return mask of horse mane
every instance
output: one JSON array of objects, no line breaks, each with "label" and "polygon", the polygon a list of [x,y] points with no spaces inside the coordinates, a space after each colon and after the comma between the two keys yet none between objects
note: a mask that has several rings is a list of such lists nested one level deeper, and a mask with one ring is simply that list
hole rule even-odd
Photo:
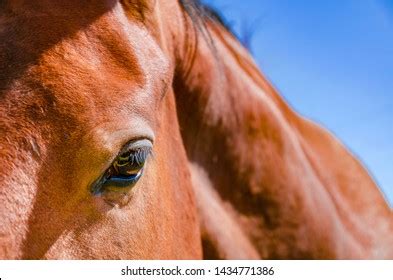
[{"label": "horse mane", "polygon": [[213,21],[221,25],[229,32],[234,35],[235,35],[228,22],[222,14],[218,11],[212,7],[204,3],[199,0],[179,0],[180,3],[185,12],[188,14],[194,25],[200,28],[204,26],[202,26],[206,21]]},{"label": "horse mane", "polygon": [[200,0],[179,0],[179,2],[184,11],[189,17],[194,27],[197,31],[201,32],[204,37],[210,41],[211,41],[210,35],[206,25],[210,21],[218,24],[223,27],[231,34],[237,39],[239,39],[224,16],[217,10],[211,6],[201,2]]}]

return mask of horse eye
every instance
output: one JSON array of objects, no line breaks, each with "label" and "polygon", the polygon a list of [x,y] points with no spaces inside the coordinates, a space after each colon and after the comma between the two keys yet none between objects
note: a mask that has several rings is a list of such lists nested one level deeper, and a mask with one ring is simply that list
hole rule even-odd
[{"label": "horse eye", "polygon": [[128,144],[123,148],[121,153],[117,157],[99,180],[92,186],[92,194],[100,194],[105,191],[110,191],[123,190],[126,188],[133,187],[141,177],[143,173],[146,161],[151,152],[152,148],[151,142],[147,140],[142,140],[135,143]]}]

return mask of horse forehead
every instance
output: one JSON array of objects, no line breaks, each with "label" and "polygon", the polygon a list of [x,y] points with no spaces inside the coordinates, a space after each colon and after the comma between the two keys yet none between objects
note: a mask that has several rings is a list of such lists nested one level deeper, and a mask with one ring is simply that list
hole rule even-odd
[{"label": "horse forehead", "polygon": [[[44,87],[53,89],[60,99],[67,95],[76,95],[89,94],[90,99],[97,97],[100,91],[106,91],[106,95],[123,93],[127,94],[127,88],[132,92],[132,85],[152,92],[159,86],[156,81],[169,81],[169,62],[160,47],[146,29],[142,25],[132,21],[125,15],[120,5],[116,5],[114,8],[86,26],[79,18],[69,18],[70,23],[65,24],[52,17],[35,17],[29,20],[29,24],[19,19],[12,20],[0,29],[0,39],[6,42],[0,46],[0,65],[0,74],[4,77],[0,81],[0,90],[7,89],[13,87],[13,83],[28,79],[30,83],[40,84]],[[44,21],[46,28],[34,36],[34,29],[41,26]],[[116,97],[111,95],[112,101]],[[100,95],[101,99],[106,96]],[[79,26],[80,30],[74,27]]]},{"label": "horse forehead", "polygon": [[[30,66],[14,81],[8,94],[2,94],[1,98],[7,100],[2,105],[14,108],[18,113],[12,116],[16,117],[25,111],[39,113],[56,108],[57,112],[62,111],[67,111],[66,117],[74,115],[78,116],[91,115],[100,111],[99,117],[116,114],[121,111],[138,110],[148,114],[159,99],[170,78],[168,61],[158,45],[146,32],[143,28],[130,24],[128,28],[118,27],[119,23],[107,18],[103,23],[111,23],[110,27],[98,23],[77,34],[72,37],[59,42],[49,49],[42,52],[37,60]],[[25,63],[23,58],[21,63]]]}]

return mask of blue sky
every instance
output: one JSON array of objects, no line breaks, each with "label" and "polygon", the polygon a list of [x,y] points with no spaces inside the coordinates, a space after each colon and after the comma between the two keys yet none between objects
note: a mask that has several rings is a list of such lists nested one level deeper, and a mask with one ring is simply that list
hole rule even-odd
[{"label": "blue sky", "polygon": [[354,154],[360,158],[376,180],[392,206],[393,202],[393,19],[393,0],[332,0],[326,1],[304,0],[204,0],[221,12],[239,36],[252,25],[257,26],[251,42],[251,49],[257,62],[262,70],[289,103],[300,113],[322,124],[340,138]]}]

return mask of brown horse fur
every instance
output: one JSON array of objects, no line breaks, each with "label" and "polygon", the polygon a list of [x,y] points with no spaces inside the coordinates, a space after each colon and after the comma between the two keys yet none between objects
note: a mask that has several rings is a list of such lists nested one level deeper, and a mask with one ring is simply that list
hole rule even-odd
[{"label": "brown horse fur", "polygon": [[[57,0],[3,0],[0,6],[0,259],[67,259],[183,259],[216,258],[393,258],[393,231],[392,212],[372,179],[356,158],[330,133],[295,113],[283,100],[256,67],[249,54],[219,22],[203,18],[197,23],[178,1],[130,0],[61,1]],[[143,177],[118,203],[110,203],[103,197],[91,195],[91,185],[105,170],[125,143],[131,140],[147,138],[154,142],[153,156],[148,159]]]}]

